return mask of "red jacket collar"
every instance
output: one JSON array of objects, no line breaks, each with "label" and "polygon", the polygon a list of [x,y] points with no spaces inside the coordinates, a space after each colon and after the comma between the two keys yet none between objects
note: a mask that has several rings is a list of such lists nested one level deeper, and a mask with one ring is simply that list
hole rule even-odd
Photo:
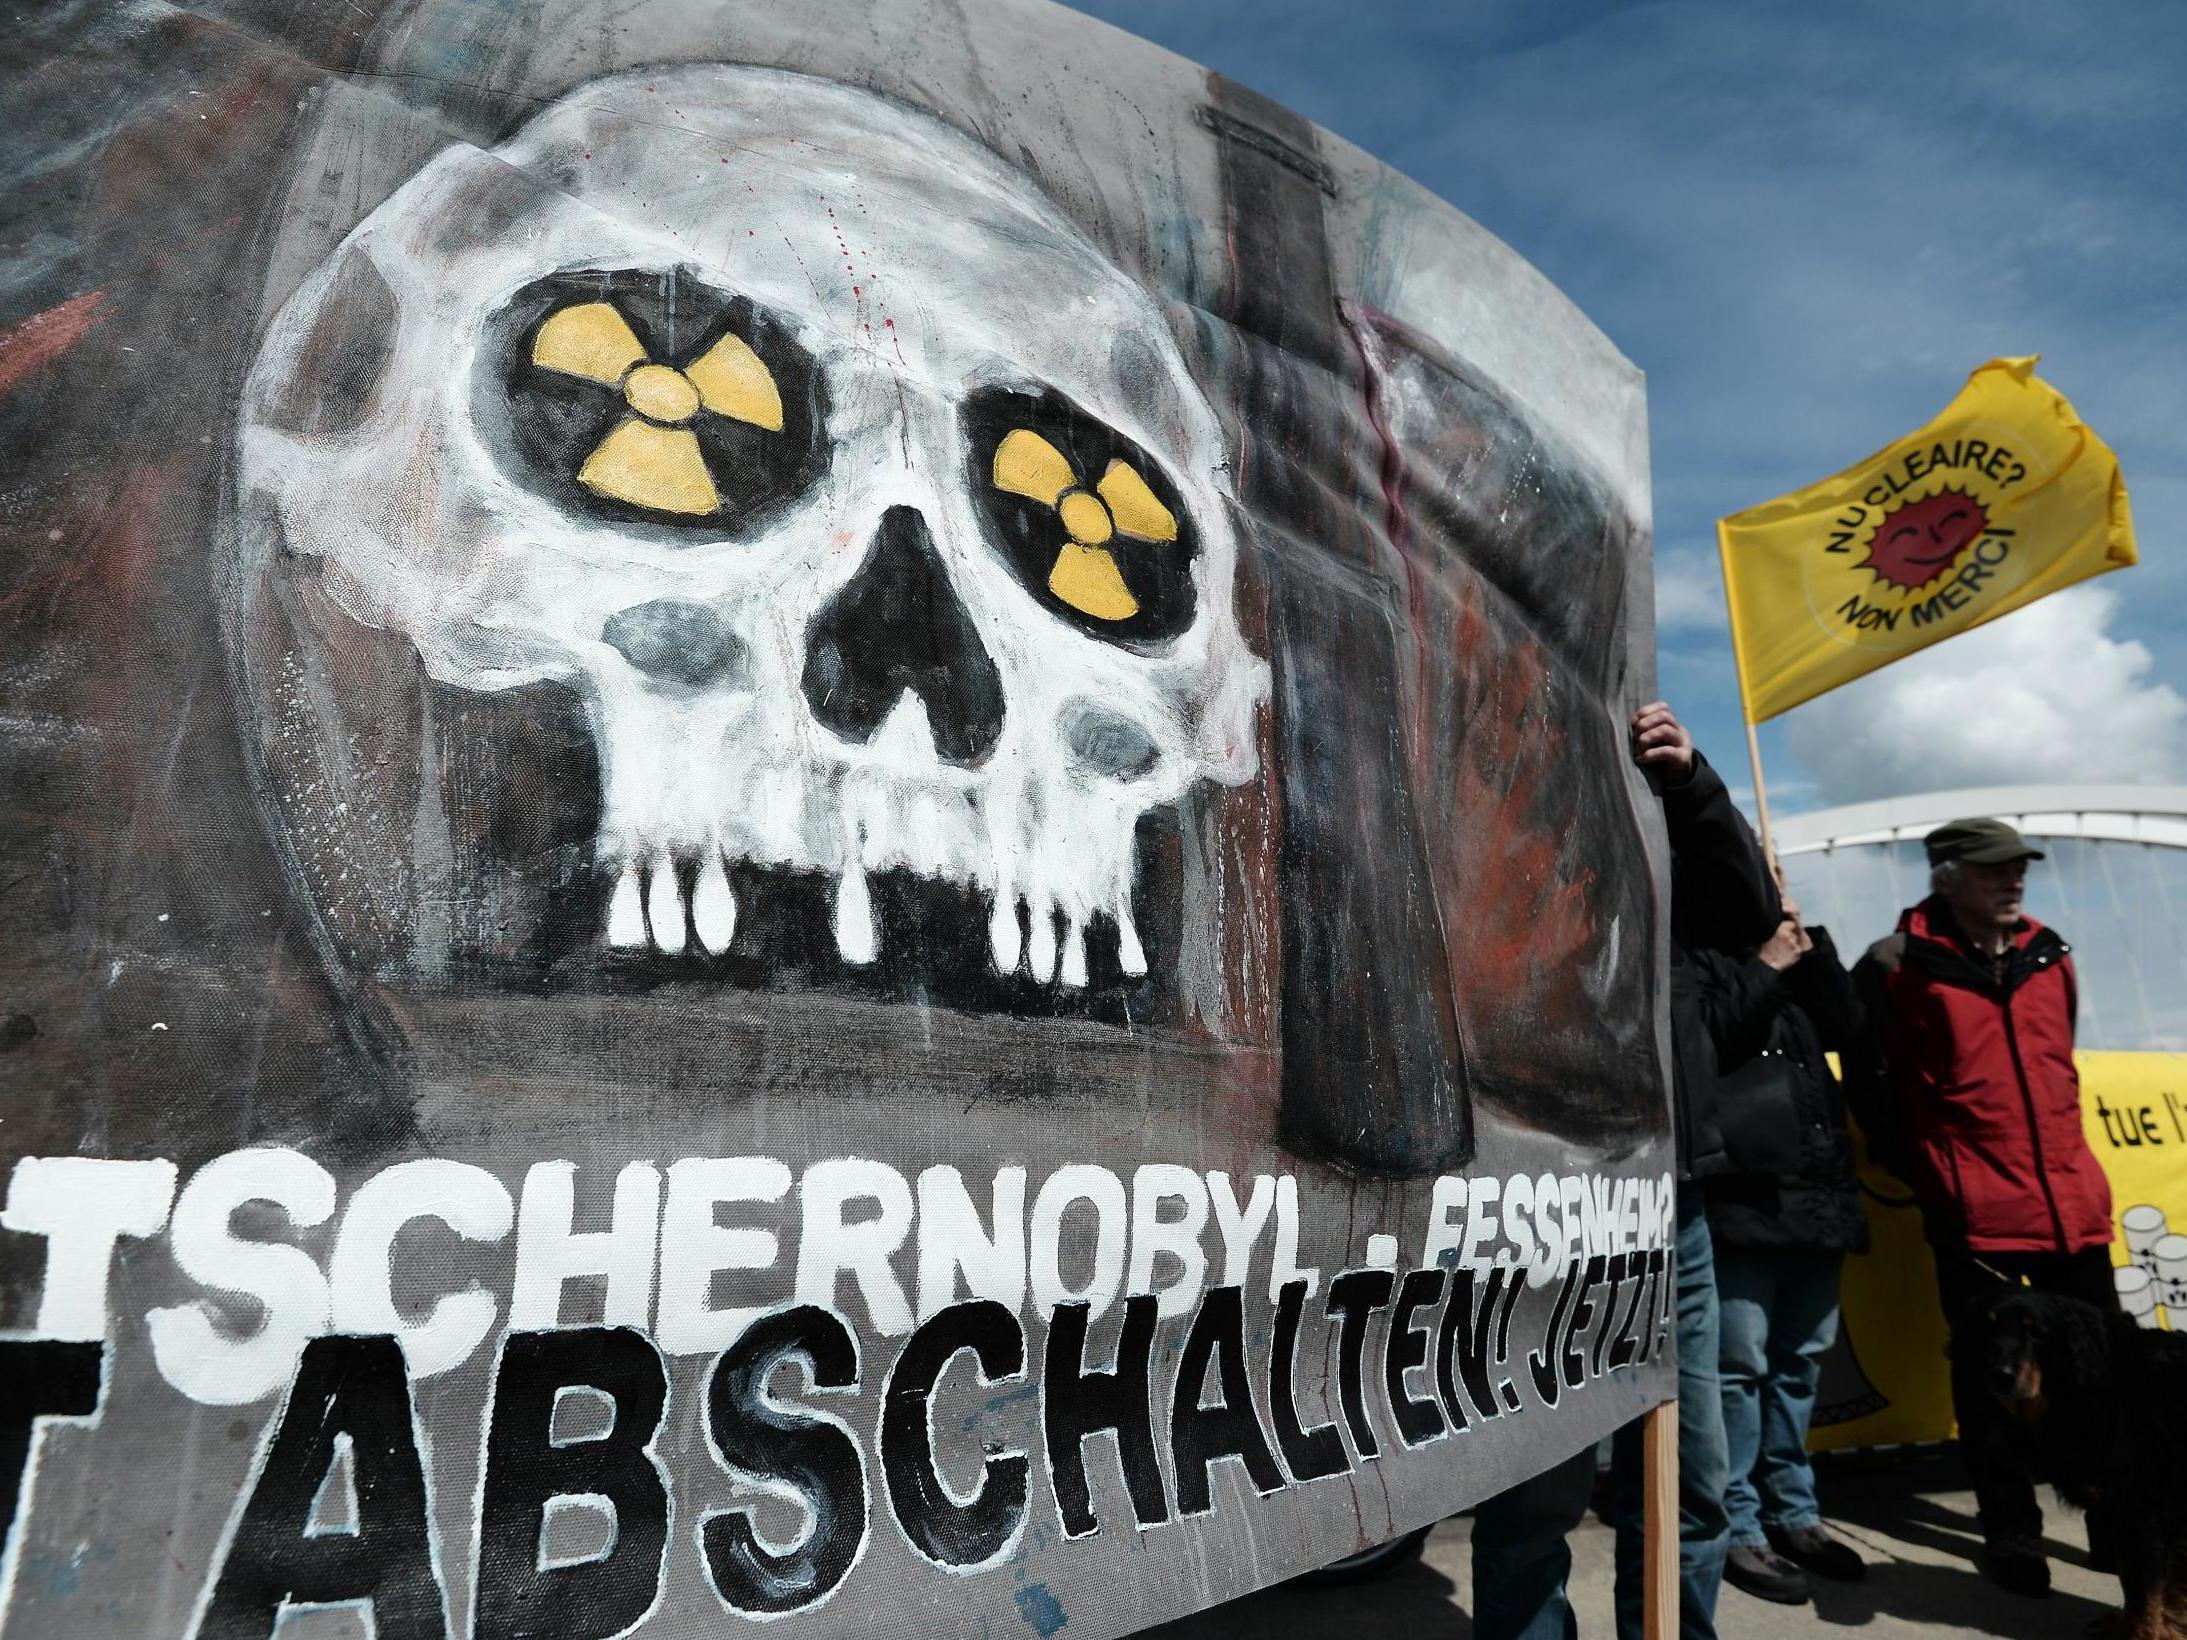
[{"label": "red jacket collar", "polygon": [[[1971,941],[1953,916],[1941,895],[1934,894],[1902,912],[1898,928],[1911,937],[1930,940],[1949,945],[1971,955],[1977,954]],[[2011,943],[2014,949],[2025,949],[2045,926],[2024,914],[2013,934]]]}]

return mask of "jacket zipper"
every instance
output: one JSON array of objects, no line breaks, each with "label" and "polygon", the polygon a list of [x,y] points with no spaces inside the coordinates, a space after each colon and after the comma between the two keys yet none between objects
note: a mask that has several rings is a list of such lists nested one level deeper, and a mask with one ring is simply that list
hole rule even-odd
[{"label": "jacket zipper", "polygon": [[2061,1213],[2050,1183],[2038,1115],[2018,1043],[2012,1004],[2017,985],[2008,986],[2000,981],[2000,994],[2008,1046],[2027,1116],[2037,1175],[2053,1225],[2058,1251],[2064,1253],[2069,1251]]}]

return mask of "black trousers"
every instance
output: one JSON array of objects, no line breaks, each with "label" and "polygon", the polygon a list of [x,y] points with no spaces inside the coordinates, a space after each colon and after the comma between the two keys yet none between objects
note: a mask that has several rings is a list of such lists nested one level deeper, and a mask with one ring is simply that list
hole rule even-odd
[{"label": "black trousers", "polygon": [[2013,1453],[2014,1429],[1985,1387],[1979,1341],[1961,1336],[1962,1322],[1976,1316],[2004,1280],[2079,1299],[2111,1312],[2119,1306],[2108,1248],[2099,1246],[2068,1253],[1973,1253],[1962,1244],[1932,1242],[1943,1312],[1951,1332],[1951,1388],[1961,1447],[1973,1479],[1980,1524],[1986,1543],[2010,1539],[2041,1539],[2042,1517],[2033,1482]]}]

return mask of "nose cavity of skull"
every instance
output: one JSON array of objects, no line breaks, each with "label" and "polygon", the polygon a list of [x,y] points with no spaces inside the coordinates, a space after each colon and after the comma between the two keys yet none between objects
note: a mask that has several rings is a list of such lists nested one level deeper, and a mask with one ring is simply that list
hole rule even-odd
[{"label": "nose cavity of skull", "polygon": [[1067,752],[1073,773],[1122,781],[1136,780],[1150,772],[1159,760],[1159,747],[1144,727],[1092,701],[1081,699],[1067,703],[1060,715]]},{"label": "nose cavity of skull", "polygon": [[602,640],[622,654],[636,670],[657,683],[691,689],[742,685],[748,681],[749,652],[720,614],[706,604],[674,599],[658,599],[621,610],[604,622]]},{"label": "nose cavity of skull", "polygon": [[926,522],[915,509],[898,505],[885,513],[863,565],[813,622],[802,678],[802,691],[817,720],[843,740],[863,745],[871,740],[907,691],[918,698],[938,757],[955,766],[976,767],[999,739],[1006,705],[1000,675],[935,550]]}]

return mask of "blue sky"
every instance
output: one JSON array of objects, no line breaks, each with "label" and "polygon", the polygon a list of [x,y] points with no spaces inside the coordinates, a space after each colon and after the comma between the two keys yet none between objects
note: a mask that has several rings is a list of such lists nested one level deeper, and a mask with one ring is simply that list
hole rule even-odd
[{"label": "blue sky", "polygon": [[1502,238],[1562,287],[1649,376],[1663,686],[1735,786],[1746,785],[1739,712],[1714,556],[1714,519],[1831,473],[1932,416],[1984,359],[2027,352],[2122,457],[2144,564],[1996,622],[1762,726],[1772,800],[1779,809],[2014,780],[2187,780],[2187,413],[2187,4],[1792,4],[1777,0],[1348,0],[1087,0],[1084,10],[1262,90],[1413,176]]}]

